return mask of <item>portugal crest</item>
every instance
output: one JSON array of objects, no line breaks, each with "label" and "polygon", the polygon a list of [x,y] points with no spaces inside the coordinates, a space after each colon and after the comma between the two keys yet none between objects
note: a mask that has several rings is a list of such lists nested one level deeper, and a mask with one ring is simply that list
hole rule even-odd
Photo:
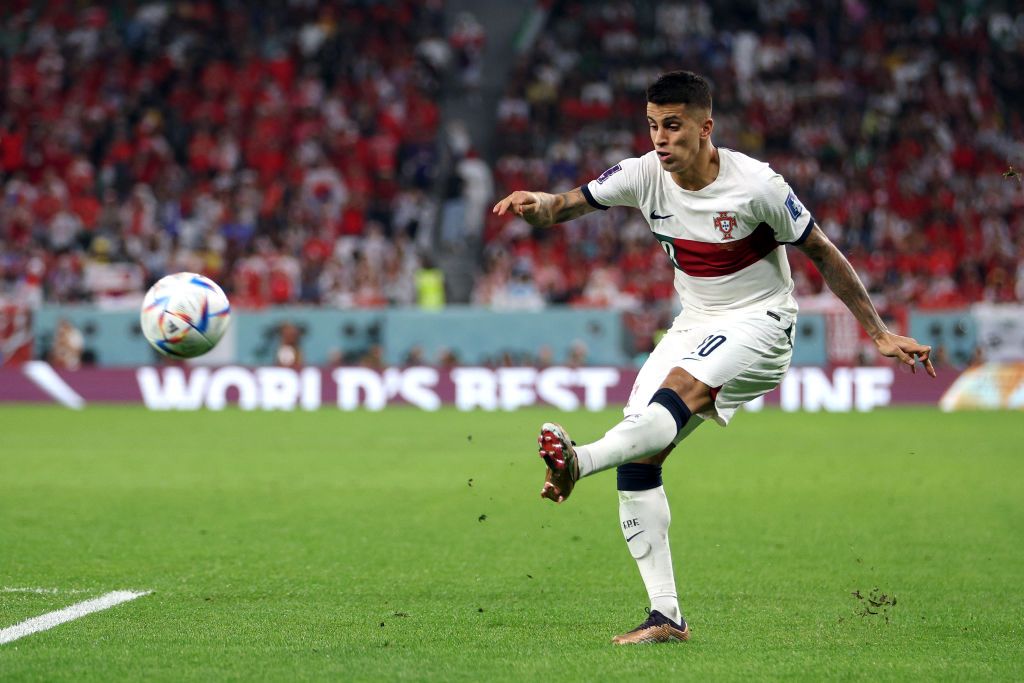
[{"label": "portugal crest", "polygon": [[729,240],[734,239],[732,233],[736,225],[736,217],[729,212],[718,212],[713,220],[715,228],[721,232],[723,236],[722,240]]}]

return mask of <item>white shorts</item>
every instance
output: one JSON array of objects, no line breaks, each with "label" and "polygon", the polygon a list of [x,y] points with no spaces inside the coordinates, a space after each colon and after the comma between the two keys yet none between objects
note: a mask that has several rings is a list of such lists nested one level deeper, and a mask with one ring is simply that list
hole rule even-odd
[{"label": "white shorts", "polygon": [[[786,318],[778,319],[761,310],[760,315],[750,314],[744,316],[695,321],[679,317],[655,348],[639,372],[623,414],[628,418],[644,410],[673,367],[681,367],[698,380],[718,390],[712,407],[696,415],[703,419],[711,419],[725,427],[739,406],[770,391],[780,383],[789,367],[793,349],[791,339],[794,323]],[[700,424],[701,420],[691,420],[676,439],[676,444]]]}]

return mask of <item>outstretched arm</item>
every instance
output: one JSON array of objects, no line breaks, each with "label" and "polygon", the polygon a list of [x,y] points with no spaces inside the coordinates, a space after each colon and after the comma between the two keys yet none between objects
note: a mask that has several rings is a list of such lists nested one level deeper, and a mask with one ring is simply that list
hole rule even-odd
[{"label": "outstretched arm", "polygon": [[842,253],[827,237],[816,224],[808,237],[799,247],[814,263],[831,290],[849,309],[872,339],[881,355],[897,358],[916,372],[916,361],[919,357],[930,377],[936,375],[930,356],[931,347],[921,344],[912,338],[893,334],[886,327],[870,299],[866,290],[852,266]]},{"label": "outstretched arm", "polygon": [[498,215],[504,215],[510,210],[516,215],[521,217],[535,227],[546,227],[576,218],[596,209],[588,203],[579,187],[570,191],[555,195],[543,192],[515,191],[500,201],[493,207],[492,212]]}]

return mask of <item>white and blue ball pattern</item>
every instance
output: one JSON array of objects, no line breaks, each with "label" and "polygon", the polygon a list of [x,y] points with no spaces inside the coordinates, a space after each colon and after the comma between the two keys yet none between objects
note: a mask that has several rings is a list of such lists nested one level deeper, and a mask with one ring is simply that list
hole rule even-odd
[{"label": "white and blue ball pattern", "polygon": [[207,277],[194,273],[182,272],[163,277],[151,287],[144,298],[140,318],[141,328],[144,336],[155,349],[164,355],[177,358],[194,358],[211,350],[219,341],[227,329],[230,321],[230,304],[222,289]]}]

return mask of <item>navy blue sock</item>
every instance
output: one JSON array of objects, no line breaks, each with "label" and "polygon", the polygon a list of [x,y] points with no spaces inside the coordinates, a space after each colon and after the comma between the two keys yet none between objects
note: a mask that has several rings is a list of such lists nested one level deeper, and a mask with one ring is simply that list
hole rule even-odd
[{"label": "navy blue sock", "polygon": [[617,488],[621,491],[637,491],[653,489],[662,485],[662,465],[635,463],[627,463],[617,467]]}]

